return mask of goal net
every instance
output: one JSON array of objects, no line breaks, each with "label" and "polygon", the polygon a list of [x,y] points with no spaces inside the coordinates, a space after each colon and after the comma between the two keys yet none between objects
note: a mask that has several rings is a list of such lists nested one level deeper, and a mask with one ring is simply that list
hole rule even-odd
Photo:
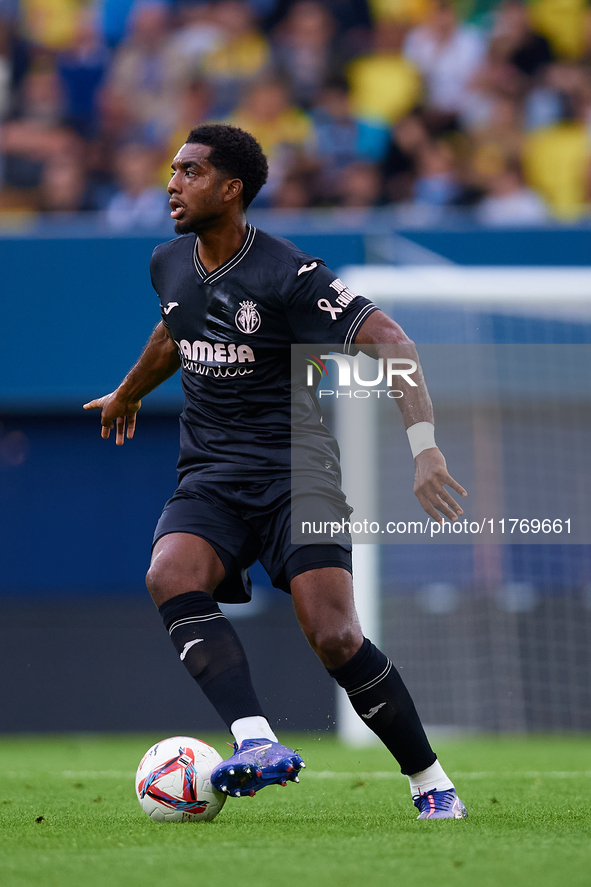
[{"label": "goal net", "polygon": [[[569,269],[362,266],[341,270],[348,287],[367,296],[401,324],[417,345],[434,404],[437,442],[446,456],[450,472],[469,492],[461,531],[432,531],[412,493],[412,458],[397,411],[374,395],[337,394],[339,381],[336,364],[318,388],[334,394],[323,396],[323,407],[336,427],[343,458],[344,486],[360,525],[363,518],[374,522],[374,534],[360,526],[353,539],[356,595],[364,632],[377,641],[403,675],[426,725],[457,730],[520,731],[591,730],[591,270]],[[339,731],[343,739],[354,744],[370,743],[372,735],[339,697]],[[371,370],[363,369],[357,378],[373,380]]]}]

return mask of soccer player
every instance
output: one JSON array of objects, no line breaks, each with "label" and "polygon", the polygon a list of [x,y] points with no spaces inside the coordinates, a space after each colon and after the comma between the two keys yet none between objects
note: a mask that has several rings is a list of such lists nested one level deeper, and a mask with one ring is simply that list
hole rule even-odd
[{"label": "soccer player", "polygon": [[[295,782],[304,763],[297,753],[280,744],[263,711],[253,687],[243,646],[217,602],[248,601],[251,592],[246,568],[259,559],[276,587],[290,593],[303,632],[331,676],[345,689],[355,710],[387,746],[408,778],[419,819],[462,818],[467,813],[432,749],[408,691],[393,664],[362,633],[354,606],[350,544],[291,544],[291,343],[330,343],[343,348],[372,349],[378,356],[394,345],[418,360],[413,345],[401,328],[368,300],[350,293],[340,299],[341,285],[320,258],[304,254],[292,244],[253,228],[244,213],[268,177],[267,160],[253,136],[230,125],[210,124],[193,129],[174,159],[168,189],[177,238],[154,249],[151,264],[152,281],[161,303],[161,319],[134,367],[114,392],[85,404],[85,409],[101,408],[101,436],[106,439],[115,425],[117,445],[133,437],[141,399],[180,368],[185,400],[181,421],[178,489],[167,503],[156,528],[147,585],[180,658],[228,726],[235,738],[235,753],[212,773],[213,786],[232,796],[251,795],[268,784]],[[407,386],[404,397],[398,400],[415,458],[415,495],[433,520],[456,519],[464,512],[445,486],[465,497],[465,490],[448,474],[444,457],[435,444],[432,406],[421,374],[416,387]],[[339,519],[350,512],[340,488],[338,448],[321,420],[318,405],[308,388],[297,406],[314,441],[308,483],[329,514]]]}]

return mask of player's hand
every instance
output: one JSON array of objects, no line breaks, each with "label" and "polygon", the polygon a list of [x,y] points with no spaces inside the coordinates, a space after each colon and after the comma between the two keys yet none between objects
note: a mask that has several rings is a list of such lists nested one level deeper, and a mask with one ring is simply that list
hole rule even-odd
[{"label": "player's hand", "polygon": [[468,492],[448,473],[445,458],[437,447],[424,450],[418,454],[415,460],[415,469],[414,492],[425,512],[439,523],[443,523],[444,517],[454,522],[463,514],[463,510],[444,486],[449,486],[461,496],[466,497]]},{"label": "player's hand", "polygon": [[109,438],[111,430],[116,424],[116,446],[123,446],[126,436],[129,441],[134,437],[136,423],[136,415],[141,406],[141,400],[135,401],[127,401],[116,391],[82,405],[85,410],[101,409],[101,437],[105,439]]}]

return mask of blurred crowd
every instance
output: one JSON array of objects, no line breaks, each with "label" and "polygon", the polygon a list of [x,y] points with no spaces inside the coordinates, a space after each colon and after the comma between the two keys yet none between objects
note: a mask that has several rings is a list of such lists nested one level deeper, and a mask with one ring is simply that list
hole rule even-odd
[{"label": "blurred crowd", "polygon": [[456,0],[192,0],[0,0],[0,214],[101,212],[112,230],[159,226],[168,216],[166,187],[171,160],[191,128],[205,121],[228,121],[249,130],[259,139],[270,160],[270,180],[253,205],[288,210],[310,207],[403,207],[412,219],[433,208],[468,207],[477,220],[486,225],[520,225],[580,219],[591,211],[591,12],[585,0]]}]

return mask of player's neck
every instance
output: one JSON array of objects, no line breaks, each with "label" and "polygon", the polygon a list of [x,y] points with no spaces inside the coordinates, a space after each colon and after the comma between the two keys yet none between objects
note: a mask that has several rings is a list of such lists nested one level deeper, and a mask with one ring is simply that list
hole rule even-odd
[{"label": "player's neck", "polygon": [[207,271],[211,273],[223,264],[240,249],[245,239],[247,223],[244,214],[233,218],[219,227],[214,227],[198,235],[198,256]]}]

